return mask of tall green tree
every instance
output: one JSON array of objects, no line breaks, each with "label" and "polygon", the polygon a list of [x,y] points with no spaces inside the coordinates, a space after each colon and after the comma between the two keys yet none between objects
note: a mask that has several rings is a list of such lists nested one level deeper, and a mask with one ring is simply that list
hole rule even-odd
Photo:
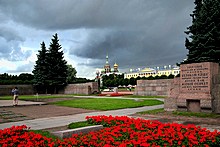
[{"label": "tall green tree", "polygon": [[33,71],[32,72],[34,76],[34,85],[41,86],[47,86],[48,84],[47,79],[48,69],[47,58],[48,58],[47,54],[47,50],[44,42],[42,42],[41,45],[41,50],[38,51],[37,59],[36,64],[34,67]]},{"label": "tall green tree", "polygon": [[187,60],[182,63],[206,62],[208,61],[211,62],[215,62],[220,63],[220,1],[218,0],[195,0],[195,9],[191,15],[192,19],[192,25],[188,27],[186,32],[185,30],[185,32],[189,37],[190,38],[186,38],[185,45],[188,50]]},{"label": "tall green tree", "polygon": [[63,55],[64,55],[63,51],[61,50],[62,48],[60,44],[59,45],[59,41],[57,33],[56,33],[51,40],[50,46],[48,52],[48,58],[47,62],[48,66],[48,72],[47,77],[49,85],[55,87],[54,92],[56,92],[56,88],[57,86],[61,86],[67,84],[67,79],[68,75],[67,70],[68,69],[66,60],[65,60]]},{"label": "tall green tree", "polygon": [[68,69],[67,70],[68,78],[67,76],[67,81],[68,83],[72,83],[76,82],[76,73],[77,73],[76,69],[71,66],[73,65],[67,65]]}]

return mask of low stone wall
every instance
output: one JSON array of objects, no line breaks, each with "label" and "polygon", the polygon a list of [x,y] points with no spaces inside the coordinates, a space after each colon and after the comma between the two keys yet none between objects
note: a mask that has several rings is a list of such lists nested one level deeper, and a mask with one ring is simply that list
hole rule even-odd
[{"label": "low stone wall", "polygon": [[[98,93],[99,91],[98,87],[98,83],[96,82],[90,82],[88,83],[74,84],[70,84],[65,87],[64,90],[59,90],[58,94],[87,94]],[[15,86],[18,87],[20,95],[32,95],[36,94],[36,90],[35,90],[33,85],[0,85],[0,96],[6,95],[10,95],[12,94],[11,91]]]},{"label": "low stone wall", "polygon": [[31,85],[0,85],[0,96],[5,95],[12,95],[12,94],[11,92],[14,87],[18,87],[19,91],[19,94],[22,95],[31,95],[36,93],[33,86]]},{"label": "low stone wall", "polygon": [[83,94],[90,95],[88,94],[98,93],[99,89],[98,91],[98,83],[96,82],[90,82],[90,83],[74,84],[70,84],[67,86],[66,87],[64,90],[64,94]]},{"label": "low stone wall", "polygon": [[160,79],[156,80],[139,80],[137,81],[137,85],[134,92],[134,95],[151,96],[168,96],[169,94],[171,84],[173,81],[173,79]]}]

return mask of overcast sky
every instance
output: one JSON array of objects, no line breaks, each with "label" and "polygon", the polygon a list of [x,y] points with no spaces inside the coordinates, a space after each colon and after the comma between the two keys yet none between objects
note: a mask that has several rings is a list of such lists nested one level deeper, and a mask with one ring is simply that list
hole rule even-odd
[{"label": "overcast sky", "polygon": [[109,56],[109,62],[112,67],[115,62],[119,65],[119,70],[123,72],[127,71],[131,68],[148,67],[172,65],[182,61],[186,57],[187,51],[184,45],[186,35],[183,33],[191,23],[191,19],[190,15],[194,8],[193,0],[0,0],[0,74],[7,73],[14,75],[22,73],[31,73],[37,59],[36,55],[40,49],[40,45],[43,40],[48,48],[52,37],[57,32],[64,53],[64,57],[67,62],[77,69],[77,77],[84,77],[93,79],[97,68],[103,68],[107,52]]}]

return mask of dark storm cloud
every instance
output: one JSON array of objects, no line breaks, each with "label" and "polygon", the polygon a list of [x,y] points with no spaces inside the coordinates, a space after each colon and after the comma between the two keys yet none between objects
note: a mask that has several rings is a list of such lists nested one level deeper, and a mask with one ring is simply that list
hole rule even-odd
[{"label": "dark storm cloud", "polygon": [[[123,1],[113,0],[67,0],[37,0],[19,0],[15,2],[12,0],[6,0],[8,1],[0,0],[0,6],[3,12],[7,13],[8,17],[12,18],[14,20],[23,24],[42,29],[57,29],[80,28],[89,28],[124,27],[128,27],[130,26],[135,27],[141,23],[145,23],[147,19],[154,17],[158,8],[161,4],[152,0],[134,0],[136,1],[130,0]],[[145,8],[147,10],[147,16]]]},{"label": "dark storm cloud", "polygon": [[[105,56],[107,52],[112,63],[117,62],[120,67],[129,68],[129,67],[165,64],[174,64],[181,61],[186,55],[186,51],[184,45],[184,41],[185,37],[184,32],[191,22],[190,16],[189,15],[193,9],[194,5],[192,0],[183,0],[179,1],[175,0],[160,1],[150,0],[72,0],[25,0],[19,0],[15,2],[14,0],[0,0],[0,9],[10,18],[17,22],[27,26],[45,30],[61,30],[85,28],[89,30],[89,34],[86,40],[79,45],[73,45],[70,49],[69,53],[83,58],[104,59],[99,61],[105,62]],[[96,60],[87,65],[95,67],[100,64]]]}]

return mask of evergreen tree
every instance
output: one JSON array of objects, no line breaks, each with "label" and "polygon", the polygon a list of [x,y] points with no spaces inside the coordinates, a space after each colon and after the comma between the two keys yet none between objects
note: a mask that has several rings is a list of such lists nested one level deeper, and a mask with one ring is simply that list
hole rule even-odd
[{"label": "evergreen tree", "polygon": [[48,85],[47,80],[48,67],[47,60],[47,52],[46,47],[44,42],[42,42],[41,45],[41,50],[37,51],[40,53],[37,56],[38,60],[37,58],[36,65],[34,66],[34,70],[32,72],[34,75],[34,85],[43,86],[44,86]]},{"label": "evergreen tree", "polygon": [[60,44],[59,43],[58,35],[56,33],[51,40],[50,46],[48,52],[48,58],[47,62],[48,66],[48,72],[47,77],[49,85],[54,86],[55,88],[55,93],[56,91],[56,87],[58,86],[65,85],[67,82],[67,78],[68,74],[67,72],[68,66],[67,68],[67,63],[64,58],[63,53],[64,55],[63,51],[61,51],[62,48]]},{"label": "evergreen tree", "polygon": [[195,9],[191,15],[192,19],[192,25],[188,27],[186,32],[185,33],[190,36],[189,37],[190,39],[186,38],[185,45],[188,50],[188,56],[187,60],[182,63],[206,62],[208,61],[211,62],[215,62],[220,63],[220,1],[218,0],[195,0]]}]

